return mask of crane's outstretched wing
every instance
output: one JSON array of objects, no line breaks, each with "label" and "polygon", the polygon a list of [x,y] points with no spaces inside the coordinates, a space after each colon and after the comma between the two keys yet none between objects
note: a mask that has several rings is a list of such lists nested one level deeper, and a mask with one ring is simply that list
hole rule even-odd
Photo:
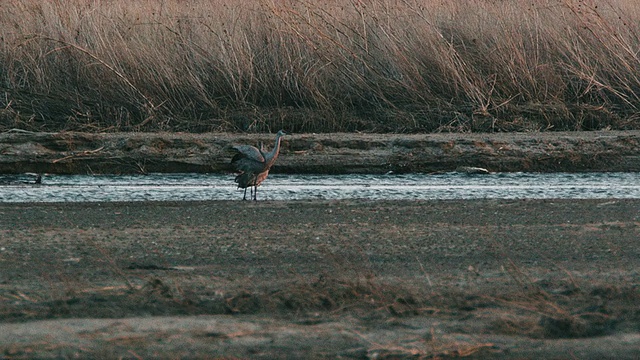
[{"label": "crane's outstretched wing", "polygon": [[232,158],[231,163],[236,170],[241,172],[258,173],[262,171],[264,167],[265,161],[264,157],[260,151],[255,147],[248,145],[237,145],[232,148],[237,152]]},{"label": "crane's outstretched wing", "polygon": [[[233,157],[235,158],[239,156],[244,157],[261,162],[265,161],[264,157],[261,151],[257,148],[253,146],[249,145],[237,145],[232,148],[238,153]],[[233,163],[233,158],[232,161]]]}]

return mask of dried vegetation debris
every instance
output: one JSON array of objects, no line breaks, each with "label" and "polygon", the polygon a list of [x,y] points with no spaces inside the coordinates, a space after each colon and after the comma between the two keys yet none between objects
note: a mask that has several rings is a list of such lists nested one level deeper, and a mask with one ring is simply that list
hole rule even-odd
[{"label": "dried vegetation debris", "polygon": [[[475,293],[473,289],[437,288],[428,290],[405,279],[401,284],[391,284],[377,278],[359,279],[322,276],[289,282],[273,287],[240,289],[226,293],[205,290],[209,285],[172,278],[150,269],[147,276],[135,275],[147,281],[131,287],[79,289],[62,297],[50,300],[33,298],[3,291],[1,295],[7,311],[3,312],[6,327],[20,329],[23,322],[33,327],[21,343],[11,342],[4,346],[5,355],[17,356],[22,351],[38,351],[51,354],[52,347],[38,347],[52,338],[37,342],[39,331],[50,331],[40,320],[56,319],[54,324],[77,321],[75,325],[66,327],[64,343],[77,344],[90,339],[83,348],[89,353],[100,351],[96,346],[106,340],[105,348],[118,351],[113,341],[134,337],[147,345],[127,347],[150,355],[150,349],[163,345],[161,333],[169,331],[174,339],[166,350],[175,354],[180,347],[174,341],[200,344],[205,349],[220,351],[225,354],[249,351],[257,347],[247,344],[256,336],[265,339],[258,348],[267,355],[280,350],[292,355],[300,345],[308,351],[358,358],[446,358],[499,356],[528,353],[537,355],[562,353],[563,345],[555,341],[570,339],[588,353],[597,351],[592,342],[607,338],[612,351],[625,357],[632,352],[624,342],[632,341],[639,320],[638,313],[630,314],[631,305],[640,300],[638,291],[628,287],[616,289],[634,296],[611,299],[604,303],[594,294],[607,285],[597,284],[586,285],[570,295],[554,295],[541,299],[538,292],[520,292],[515,289],[490,295]],[[135,321],[141,323],[155,319],[155,332],[130,326],[123,328],[106,324]],[[223,342],[236,349],[220,349],[218,342]],[[101,329],[91,330],[93,322],[104,324]],[[207,327],[197,323],[206,319]],[[334,344],[326,348],[327,341]],[[179,324],[180,329],[171,329]]]}]

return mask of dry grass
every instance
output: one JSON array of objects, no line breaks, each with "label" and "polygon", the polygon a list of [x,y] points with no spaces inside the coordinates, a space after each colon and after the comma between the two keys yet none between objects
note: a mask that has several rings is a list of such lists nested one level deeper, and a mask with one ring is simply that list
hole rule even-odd
[{"label": "dry grass", "polygon": [[2,5],[0,12],[3,34],[0,43],[0,129],[112,131],[272,131],[282,128],[297,132],[362,131],[420,132],[425,131],[511,131],[621,129],[640,128],[638,109],[640,93],[640,11],[633,0],[584,1],[576,0],[513,1],[479,0],[457,2],[402,0],[350,0],[321,2],[281,0],[262,0],[251,2],[189,0],[91,2],[80,0],[53,2],[21,0]]}]

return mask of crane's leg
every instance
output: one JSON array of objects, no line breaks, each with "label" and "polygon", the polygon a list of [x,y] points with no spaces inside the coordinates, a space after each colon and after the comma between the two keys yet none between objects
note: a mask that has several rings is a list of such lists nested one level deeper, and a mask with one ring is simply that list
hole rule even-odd
[{"label": "crane's leg", "polygon": [[254,196],[253,200],[256,201],[257,201],[257,184],[254,188]]},{"label": "crane's leg", "polygon": [[244,192],[243,201],[246,201],[246,190],[247,190],[245,186]]}]

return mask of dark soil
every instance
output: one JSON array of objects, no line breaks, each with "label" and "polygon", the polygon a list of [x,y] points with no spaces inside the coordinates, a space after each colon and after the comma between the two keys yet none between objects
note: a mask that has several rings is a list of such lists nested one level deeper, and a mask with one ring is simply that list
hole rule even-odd
[{"label": "dark soil", "polygon": [[609,200],[338,201],[241,202],[0,204],[0,354],[5,358],[341,358],[526,358],[635,359],[640,351],[640,246],[640,200]]}]

